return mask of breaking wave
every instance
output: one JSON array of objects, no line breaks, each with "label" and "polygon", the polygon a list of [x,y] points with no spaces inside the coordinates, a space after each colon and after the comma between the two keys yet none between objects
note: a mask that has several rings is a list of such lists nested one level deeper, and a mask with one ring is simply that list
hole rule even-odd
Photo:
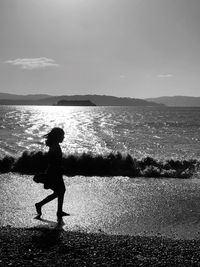
[{"label": "breaking wave", "polygon": [[[130,154],[123,154],[119,152],[115,153],[110,153],[106,155],[95,155],[88,153],[65,155],[63,157],[63,174],[69,176],[74,176],[78,175],[87,176],[116,176],[139,177],[169,178],[189,178],[194,177],[198,172],[200,163],[197,159],[183,160],[168,159],[164,161],[160,161],[151,157],[147,157],[140,159],[133,158]],[[24,151],[20,157],[16,158],[10,156],[6,156],[0,160],[0,173],[15,172],[22,174],[28,174],[32,175],[37,173],[44,172],[48,164],[46,152],[38,151],[31,151],[33,152]]]}]

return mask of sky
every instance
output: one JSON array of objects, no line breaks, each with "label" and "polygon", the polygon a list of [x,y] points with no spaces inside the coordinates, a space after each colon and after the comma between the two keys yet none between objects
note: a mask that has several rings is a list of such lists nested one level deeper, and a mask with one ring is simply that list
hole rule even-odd
[{"label": "sky", "polygon": [[200,96],[200,0],[195,0],[0,0],[0,92],[19,94],[43,94],[58,95],[89,94],[113,95],[123,97],[143,98],[175,95]]}]

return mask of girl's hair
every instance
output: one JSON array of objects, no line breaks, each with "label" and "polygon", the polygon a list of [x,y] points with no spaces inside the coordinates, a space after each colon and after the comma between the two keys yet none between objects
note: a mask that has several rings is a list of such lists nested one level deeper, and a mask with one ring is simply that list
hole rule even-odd
[{"label": "girl's hair", "polygon": [[55,128],[54,127],[51,131],[42,137],[46,138],[46,142],[45,142],[47,146],[51,146],[53,144],[58,143],[62,140],[61,139],[64,135],[64,130],[62,128],[56,127]]}]

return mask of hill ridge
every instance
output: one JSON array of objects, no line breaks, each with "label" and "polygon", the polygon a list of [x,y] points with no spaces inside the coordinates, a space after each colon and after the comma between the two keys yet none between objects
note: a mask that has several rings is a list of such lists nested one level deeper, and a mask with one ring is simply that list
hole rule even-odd
[{"label": "hill ridge", "polygon": [[20,95],[9,94],[9,99],[4,98],[4,94],[0,92],[0,105],[56,105],[58,101],[63,100],[68,100],[66,101],[74,100],[78,101],[83,100],[89,100],[97,106],[164,106],[161,104],[147,101],[143,99],[126,97],[120,97],[105,95],[90,94],[84,95],[61,95],[57,96],[45,95],[45,94],[40,98],[39,99],[39,95],[24,95],[21,100]]},{"label": "hill ridge", "polygon": [[163,104],[167,106],[178,107],[200,107],[200,97],[188,96],[177,95],[173,96],[165,96],[153,98],[148,98],[144,100],[150,101],[157,102],[155,103]]}]

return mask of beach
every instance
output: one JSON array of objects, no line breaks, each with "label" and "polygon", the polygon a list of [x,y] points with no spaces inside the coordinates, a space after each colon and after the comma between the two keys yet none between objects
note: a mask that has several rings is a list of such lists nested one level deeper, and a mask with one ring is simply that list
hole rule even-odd
[{"label": "beach", "polygon": [[55,214],[56,208],[56,201],[46,206],[43,215],[40,219],[36,218],[34,202],[49,192],[40,185],[33,183],[32,176],[8,173],[0,175],[1,187],[0,207],[1,211],[0,244],[0,266],[125,266],[199,266],[200,245],[199,220],[199,203],[198,194],[200,185],[198,179],[145,179],[139,178],[132,179],[124,177],[64,177],[66,186],[65,209],[71,216],[64,217],[62,222],[57,222]]}]

